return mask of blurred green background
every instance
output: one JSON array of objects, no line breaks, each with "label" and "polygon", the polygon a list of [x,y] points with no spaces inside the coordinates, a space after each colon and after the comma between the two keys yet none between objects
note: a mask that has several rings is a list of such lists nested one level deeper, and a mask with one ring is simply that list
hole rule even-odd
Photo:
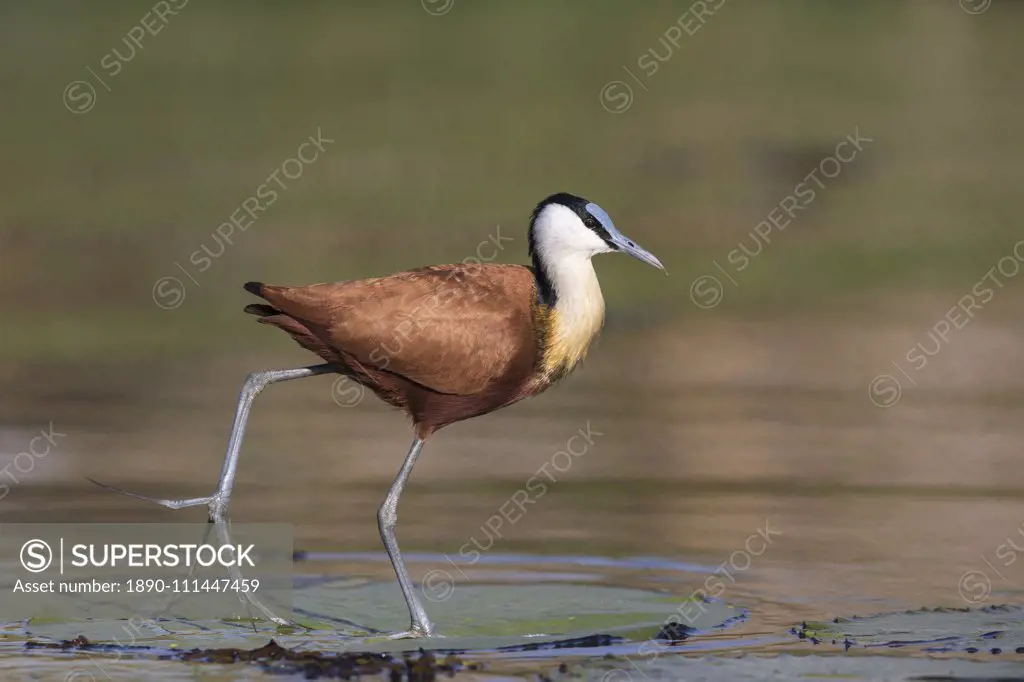
[{"label": "blurred green background", "polygon": [[[133,2],[35,2],[0,5],[0,136],[5,162],[0,168],[0,421],[8,460],[48,423],[69,436],[0,503],[13,518],[168,519],[168,514],[83,485],[84,474],[164,495],[208,494],[216,479],[237,392],[247,372],[316,362],[286,337],[243,314],[245,280],[297,284],[363,277],[467,258],[499,228],[509,241],[498,262],[526,262],[526,220],[536,202],[556,190],[582,194],[606,208],[621,229],[663,259],[669,278],[618,255],[596,262],[609,307],[607,331],[578,374],[541,398],[441,432],[416,470],[399,531],[405,547],[454,551],[577,430],[588,423],[607,434],[550,499],[510,532],[502,550],[664,554],[726,551],[775,509],[791,537],[780,561],[888,562],[914,546],[892,587],[933,603],[956,598],[956,577],[1018,522],[1002,499],[1024,497],[1020,281],[1012,277],[917,373],[905,356],[929,331],[1024,235],[1019,224],[1024,3],[972,0],[725,2],[699,19],[689,2],[189,2],[144,38],[114,76],[103,64],[155,6]],[[378,550],[373,514],[409,442],[403,419],[371,400],[347,410],[333,402],[329,377],[272,387],[257,401],[243,453],[233,516],[298,523],[304,546]],[[854,130],[872,140],[746,267],[731,283],[718,269],[780,202]],[[247,230],[218,245],[213,233],[317,130],[333,141]],[[882,410],[868,384],[884,373],[901,383],[899,402]],[[707,274],[724,284],[714,307],[694,305],[690,286]],[[158,306],[153,288],[167,276],[179,279],[185,296],[172,310]],[[203,272],[189,258],[205,247],[217,255]],[[935,499],[978,500],[978,507],[932,506]]]},{"label": "blurred green background", "polygon": [[[962,288],[1015,243],[1021,91],[1013,78],[1024,6],[1010,2],[973,17],[953,2],[726,2],[701,24],[691,17],[678,47],[659,40],[690,7],[679,3],[461,3],[434,17],[414,2],[188,3],[144,39],[115,77],[99,63],[114,47],[131,56],[125,36],[152,6],[135,3],[7,3],[0,12],[5,170],[0,197],[5,359],[105,363],[114,349],[120,361],[281,345],[237,315],[246,279],[299,283],[361,277],[468,256],[496,225],[521,240],[502,259],[524,261],[526,217],[537,200],[556,190],[575,191],[603,204],[623,228],[663,257],[672,276],[665,281],[616,258],[598,265],[613,309],[650,309],[653,318],[697,315],[687,299],[689,282],[739,243],[795,185],[854,128],[874,141],[766,251],[716,313],[745,313],[803,306],[862,306],[906,288]],[[152,284],[164,275],[182,276],[175,265],[203,246],[219,249],[210,234],[312,133],[338,140],[197,280],[181,309],[165,313],[150,298]],[[95,107],[77,116],[62,104],[62,90],[77,79],[96,87]],[[602,107],[601,88],[617,78],[631,85],[635,95],[628,110],[614,115]],[[667,60],[649,77],[636,63],[651,49]]]}]

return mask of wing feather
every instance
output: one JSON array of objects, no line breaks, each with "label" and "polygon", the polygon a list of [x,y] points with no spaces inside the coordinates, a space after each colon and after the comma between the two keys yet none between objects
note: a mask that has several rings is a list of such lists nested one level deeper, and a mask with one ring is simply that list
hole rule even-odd
[{"label": "wing feather", "polygon": [[481,392],[491,381],[507,380],[509,373],[532,363],[523,363],[523,354],[536,355],[531,311],[535,285],[531,270],[522,266],[460,264],[428,267],[381,278],[295,287],[261,286],[260,295],[282,312],[296,319],[327,346],[347,352],[361,364],[396,373],[438,392],[465,395]]}]

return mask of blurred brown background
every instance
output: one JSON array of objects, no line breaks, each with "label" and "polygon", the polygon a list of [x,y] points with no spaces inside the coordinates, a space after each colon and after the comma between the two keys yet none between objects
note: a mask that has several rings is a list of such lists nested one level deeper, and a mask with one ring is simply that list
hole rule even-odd
[{"label": "blurred brown background", "polygon": [[[49,456],[22,459],[1,511],[9,519],[170,519],[173,515],[91,488],[83,475],[160,495],[206,495],[216,482],[238,390],[250,370],[311,364],[317,359],[242,313],[249,278],[285,285],[354,278],[469,257],[497,231],[510,238],[496,262],[526,262],[526,221],[534,203],[553,191],[578,192],[605,207],[621,229],[663,259],[669,278],[619,255],[596,262],[609,308],[607,329],[581,372],[542,397],[444,431],[429,445],[402,506],[401,537],[407,547],[452,552],[586,423],[604,434],[507,536],[504,551],[672,554],[727,549],[775,511],[790,534],[785,561],[918,562],[938,587],[927,599],[955,598],[956,576],[1016,529],[1024,486],[1022,400],[1024,384],[1019,211],[1024,3],[980,0],[582,3],[362,2],[176,2],[134,3],[7,3],[0,7],[0,129],[5,161],[0,168],[0,467],[51,422],[63,436]],[[333,400],[331,377],[272,386],[257,400],[242,455],[233,517],[293,521],[307,546],[378,550],[373,513],[412,437],[403,419],[371,398],[347,408]],[[330,140],[245,231],[219,241],[214,232],[318,131]],[[753,232],[818,167],[821,186],[785,229]],[[974,290],[977,306],[938,338],[934,328]],[[854,133],[870,139],[850,162],[825,162]],[[974,289],[995,267],[999,285],[986,302]],[[729,254],[743,247],[755,254],[741,271]],[[901,573],[900,590],[920,576]]]}]

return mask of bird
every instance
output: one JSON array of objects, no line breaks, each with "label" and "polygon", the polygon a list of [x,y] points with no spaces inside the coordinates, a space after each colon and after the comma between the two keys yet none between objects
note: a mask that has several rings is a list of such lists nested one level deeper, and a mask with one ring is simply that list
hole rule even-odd
[{"label": "bird", "polygon": [[244,312],[254,315],[259,323],[278,328],[324,362],[294,369],[254,372],[248,376],[242,388],[217,491],[208,497],[179,500],[153,498],[96,482],[106,488],[175,509],[207,504],[210,523],[223,523],[228,510],[246,423],[254,398],[269,384],[332,373],[344,375],[409,416],[415,435],[400,470],[377,512],[378,529],[409,611],[410,629],[389,635],[392,639],[434,636],[435,628],[415,591],[396,539],[397,510],[401,494],[426,441],[443,427],[489,413],[541,393],[573,372],[585,357],[605,320],[605,304],[591,257],[618,251],[664,271],[661,261],[617,229],[608,213],[595,203],[574,194],[558,192],[540,201],[529,216],[528,253],[532,265],[477,263],[426,266],[382,277],[298,286],[277,286],[248,281],[243,289],[265,301],[245,306]]}]

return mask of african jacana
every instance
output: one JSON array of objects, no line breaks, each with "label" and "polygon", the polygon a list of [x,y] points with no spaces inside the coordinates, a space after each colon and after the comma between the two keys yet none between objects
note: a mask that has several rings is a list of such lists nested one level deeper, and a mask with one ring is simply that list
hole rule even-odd
[{"label": "african jacana", "polygon": [[[664,270],[659,260],[617,230],[608,214],[597,205],[573,194],[557,193],[541,201],[532,213],[528,237],[532,265],[464,264],[429,266],[380,278],[292,287],[247,282],[245,289],[268,302],[246,306],[245,311],[259,317],[259,322],[279,327],[327,363],[295,369],[250,373],[241,393],[217,491],[211,497],[183,500],[156,499],[114,489],[174,509],[207,504],[211,523],[225,520],[246,422],[254,397],[269,384],[328,373],[342,373],[375,393],[382,400],[405,411],[413,419],[415,439],[378,513],[379,531],[410,612],[411,629],[392,637],[429,637],[435,630],[414,590],[396,540],[397,505],[404,486],[427,438],[443,426],[491,412],[536,394],[568,375],[580,362],[603,324],[605,305],[591,259],[596,254],[621,251]],[[400,329],[405,342],[396,345]]]}]

